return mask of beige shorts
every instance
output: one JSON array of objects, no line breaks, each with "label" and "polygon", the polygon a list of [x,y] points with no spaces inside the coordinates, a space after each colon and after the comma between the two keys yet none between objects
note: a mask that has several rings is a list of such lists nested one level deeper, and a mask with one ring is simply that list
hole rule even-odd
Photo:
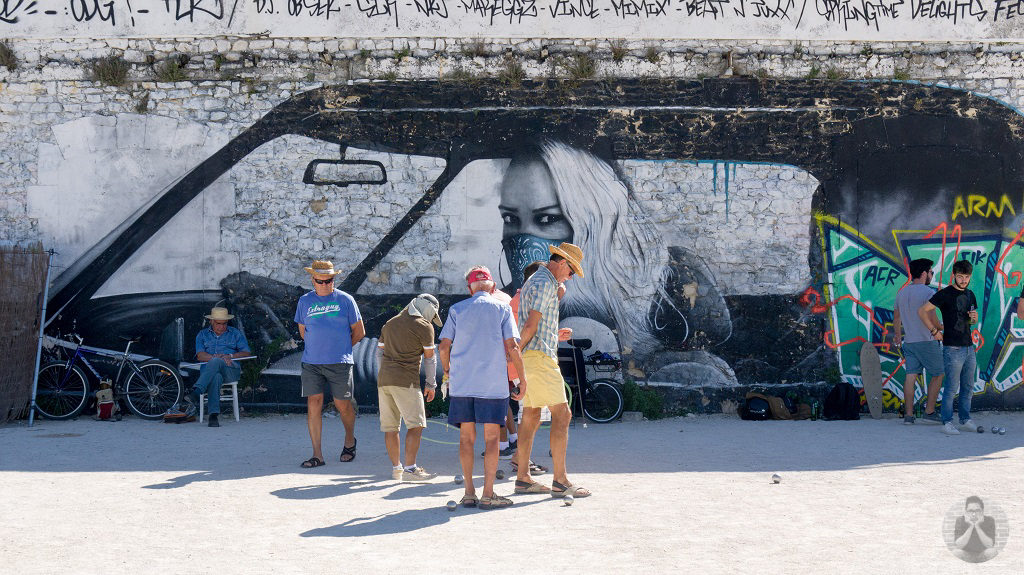
[{"label": "beige shorts", "polygon": [[525,395],[522,401],[522,406],[528,408],[538,408],[567,403],[567,397],[565,391],[565,384],[556,361],[546,354],[536,350],[528,350],[523,353],[523,362],[527,378],[527,386]]},{"label": "beige shorts", "polygon": [[380,428],[382,432],[396,432],[400,430],[400,424],[403,419],[407,428],[411,429],[426,426],[424,397],[420,388],[410,388],[395,386],[379,386],[378,391],[380,422]]}]

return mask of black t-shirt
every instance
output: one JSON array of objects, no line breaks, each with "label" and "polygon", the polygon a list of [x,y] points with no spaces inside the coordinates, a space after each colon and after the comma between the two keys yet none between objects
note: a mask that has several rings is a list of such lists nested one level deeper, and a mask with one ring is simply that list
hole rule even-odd
[{"label": "black t-shirt", "polygon": [[969,311],[977,309],[977,303],[974,293],[969,289],[961,291],[950,285],[935,293],[928,301],[934,305],[940,310],[942,316],[944,345],[964,347],[974,345],[971,336],[972,329],[969,320]]}]

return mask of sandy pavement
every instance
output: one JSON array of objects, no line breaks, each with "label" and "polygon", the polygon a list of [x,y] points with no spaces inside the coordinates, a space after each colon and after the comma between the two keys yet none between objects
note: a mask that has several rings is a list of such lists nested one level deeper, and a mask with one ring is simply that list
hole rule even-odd
[{"label": "sandy pavement", "polygon": [[[358,456],[353,463],[338,462],[342,433],[338,419],[325,420],[326,466],[307,471],[297,465],[310,454],[304,415],[269,415],[224,421],[220,430],[197,424],[169,425],[148,422],[42,421],[32,428],[20,421],[0,428],[0,573],[159,573],[470,573],[474,572],[603,573],[648,572],[729,573],[1021,573],[1024,553],[1024,413],[980,413],[979,422],[1008,428],[1008,435],[970,434],[946,438],[935,424],[902,425],[895,419],[842,422],[744,422],[733,416],[699,416],[650,422],[576,426],[571,430],[570,479],[596,493],[568,508],[545,496],[517,496],[510,510],[445,510],[446,501],[460,498],[455,431],[432,419],[418,462],[441,476],[426,485],[392,482],[376,416],[361,416],[357,422]],[[972,493],[1003,510],[1010,535],[1000,555],[985,564],[970,565],[952,556],[943,542],[943,517]],[[547,465],[547,431],[542,431],[535,460]],[[498,494],[511,494],[512,480],[499,481]],[[771,484],[771,473],[781,474],[781,484]]]}]

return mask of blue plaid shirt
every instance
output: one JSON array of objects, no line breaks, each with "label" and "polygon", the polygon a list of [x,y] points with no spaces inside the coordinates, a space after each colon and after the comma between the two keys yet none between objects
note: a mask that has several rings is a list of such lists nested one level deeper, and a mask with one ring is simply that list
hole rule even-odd
[{"label": "blue plaid shirt", "polygon": [[200,352],[205,352],[212,355],[221,354],[232,354],[239,351],[251,352],[245,336],[239,329],[229,326],[224,334],[218,336],[213,332],[211,327],[208,326],[200,331],[197,335],[195,345],[197,354]]},{"label": "blue plaid shirt", "polygon": [[542,266],[526,281],[520,292],[520,302],[518,312],[518,325],[521,332],[525,326],[531,310],[537,310],[542,316],[536,332],[524,349],[524,351],[532,350],[541,351],[557,361],[559,318],[559,302],[557,294],[558,282],[547,268]]}]

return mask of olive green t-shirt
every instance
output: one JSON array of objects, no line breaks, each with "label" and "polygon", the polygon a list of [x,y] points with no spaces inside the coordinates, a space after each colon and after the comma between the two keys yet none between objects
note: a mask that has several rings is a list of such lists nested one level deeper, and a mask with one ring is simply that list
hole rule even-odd
[{"label": "olive green t-shirt", "polygon": [[420,359],[425,349],[434,348],[434,333],[433,326],[423,318],[409,315],[406,309],[390,319],[383,327],[378,341],[384,345],[381,363],[378,373],[378,386],[419,387]]}]

